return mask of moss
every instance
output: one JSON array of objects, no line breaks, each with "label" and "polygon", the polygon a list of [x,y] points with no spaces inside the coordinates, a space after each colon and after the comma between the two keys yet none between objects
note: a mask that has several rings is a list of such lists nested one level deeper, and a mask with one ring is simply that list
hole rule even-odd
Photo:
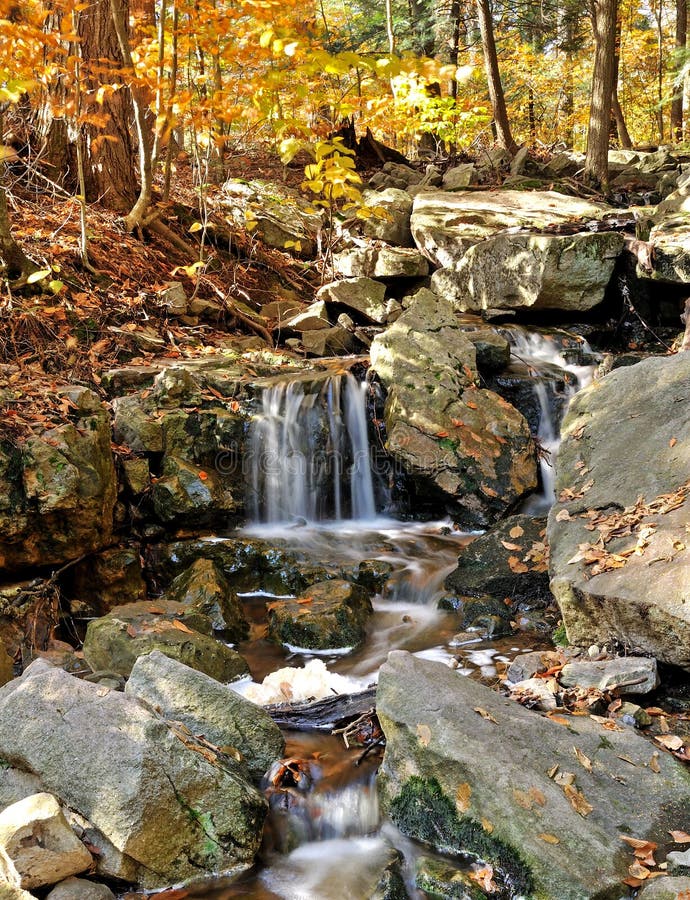
[{"label": "moss", "polygon": [[456,856],[473,854],[495,866],[515,893],[529,895],[532,889],[532,880],[528,869],[515,850],[486,832],[478,822],[468,817],[459,818],[455,805],[443,792],[438,780],[412,776],[393,800],[390,806],[390,818],[404,834],[428,844],[440,852]]}]

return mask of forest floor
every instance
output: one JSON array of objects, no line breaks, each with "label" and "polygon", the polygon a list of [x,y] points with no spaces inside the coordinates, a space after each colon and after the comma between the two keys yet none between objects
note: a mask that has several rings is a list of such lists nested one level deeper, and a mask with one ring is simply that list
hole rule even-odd
[{"label": "forest floor", "polygon": [[[163,208],[164,222],[192,248],[189,254],[152,232],[143,239],[124,231],[119,215],[92,204],[88,207],[89,259],[97,274],[86,271],[80,260],[80,212],[78,200],[29,189],[19,181],[9,192],[12,235],[41,270],[52,274],[16,293],[6,287],[0,299],[0,438],[15,436],[64,416],[55,389],[62,384],[83,384],[98,390],[102,372],[126,363],[144,365],[155,357],[175,358],[241,348],[243,339],[261,333],[262,324],[253,327],[251,313],[285,289],[309,301],[320,281],[317,262],[305,263],[287,253],[269,249],[229,220],[216,202],[223,188],[213,185],[204,190],[210,220],[232,235],[223,248],[206,246],[203,265],[194,265],[202,256],[198,232],[191,233],[177,213],[183,209],[192,220],[199,218],[199,192],[188,160],[178,160],[171,199]],[[258,151],[226,159],[227,177],[258,178],[296,186],[303,179],[303,170],[284,167],[274,155]],[[206,300],[218,307],[216,314],[202,318],[172,316],[161,295],[170,282],[181,282],[188,297]]]}]

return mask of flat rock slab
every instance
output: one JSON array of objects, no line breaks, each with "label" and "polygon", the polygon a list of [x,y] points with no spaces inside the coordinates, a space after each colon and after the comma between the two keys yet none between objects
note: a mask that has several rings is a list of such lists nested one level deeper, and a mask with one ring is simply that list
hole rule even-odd
[{"label": "flat rock slab", "polygon": [[617,639],[637,652],[690,670],[690,544],[686,527],[690,513],[687,448],[690,441],[690,353],[651,358],[631,367],[615,370],[580,393],[573,400],[562,427],[563,440],[556,463],[556,503],[549,514],[547,534],[551,550],[550,561],[551,588],[560,608],[570,642],[585,646]]},{"label": "flat rock slab", "polygon": [[355,647],[363,641],[367,622],[373,611],[368,593],[360,586],[341,580],[333,580],[313,585],[296,599],[280,600],[267,604],[269,633],[273,639],[290,646],[312,649],[337,649]]},{"label": "flat rock slab", "polygon": [[139,863],[141,884],[146,887],[161,887],[205,873],[239,871],[251,865],[259,846],[266,806],[263,796],[220,758],[210,761],[192,737],[172,730],[163,718],[131,696],[82,681],[39,660],[19,678],[0,689],[0,756],[21,768],[35,772],[49,792],[90,821],[122,852]]},{"label": "flat rock slab", "polygon": [[659,682],[656,660],[652,658],[640,657],[621,657],[610,660],[592,661],[576,661],[565,665],[559,675],[560,683],[566,687],[595,687],[603,691],[616,691],[620,694],[642,694],[650,692],[658,686]]},{"label": "flat rock slab", "polygon": [[262,708],[242,697],[231,689],[202,673],[166,656],[157,650],[136,660],[126,687],[126,693],[142,700],[159,710],[166,718],[182,722],[194,735],[200,735],[218,747],[233,747],[240,752],[251,776],[258,780],[283,753],[285,744],[279,728]]},{"label": "flat rock slab", "polygon": [[[648,766],[655,748],[629,728],[608,729],[589,717],[567,717],[565,725],[537,714],[440,664],[394,650],[381,670],[377,694],[377,712],[388,743],[378,778],[385,810],[406,834],[429,843],[438,851],[451,855],[471,850],[509,874],[516,892],[546,900],[627,897],[627,887],[621,883],[634,857],[621,835],[668,844],[668,830],[685,826],[690,819],[690,773],[668,754],[658,754],[659,774]],[[591,773],[579,760],[591,761]]]},{"label": "flat rock slab", "polygon": [[438,266],[454,268],[468,248],[507,229],[524,229],[534,232],[551,225],[570,225],[580,222],[584,230],[587,221],[599,220],[605,215],[612,212],[612,208],[602,204],[581,200],[555,192],[535,191],[502,190],[498,191],[476,191],[471,193],[429,192],[418,195],[414,201],[411,222],[411,230],[416,244],[425,256]]},{"label": "flat rock slab", "polygon": [[334,268],[337,273],[345,277],[392,278],[418,278],[426,276],[429,271],[428,259],[415,248],[383,246],[379,247],[358,248],[344,251],[334,256]]}]

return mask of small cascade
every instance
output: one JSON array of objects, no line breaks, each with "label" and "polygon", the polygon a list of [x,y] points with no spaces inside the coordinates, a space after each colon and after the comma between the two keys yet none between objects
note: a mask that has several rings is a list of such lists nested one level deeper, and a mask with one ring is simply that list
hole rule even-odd
[{"label": "small cascade", "polygon": [[317,382],[301,380],[283,381],[264,388],[260,408],[253,420],[250,435],[250,463],[251,467],[249,507],[254,522],[274,524],[347,519],[366,520],[376,518],[376,504],[371,462],[366,405],[367,385],[349,374],[334,375]]},{"label": "small cascade", "polygon": [[533,399],[532,415],[525,413],[544,453],[540,458],[540,470],[542,493],[531,498],[525,510],[534,513],[543,512],[551,506],[555,499],[553,463],[560,443],[560,425],[572,397],[591,382],[595,366],[581,361],[593,358],[593,353],[587,342],[582,338],[563,332],[544,334],[515,327],[503,329],[511,344],[511,369],[529,375]]}]

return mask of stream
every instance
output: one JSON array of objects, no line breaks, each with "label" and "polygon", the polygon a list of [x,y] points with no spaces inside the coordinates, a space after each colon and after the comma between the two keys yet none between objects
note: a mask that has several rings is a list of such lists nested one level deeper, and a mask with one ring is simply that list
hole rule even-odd
[{"label": "stream", "polygon": [[[232,687],[259,703],[360,691],[376,682],[379,668],[392,648],[403,649],[454,668],[458,674],[496,685],[517,653],[551,646],[544,636],[518,623],[512,636],[493,640],[458,632],[458,614],[437,608],[446,576],[456,568],[459,550],[475,537],[455,530],[451,521],[422,522],[402,521],[376,513],[390,506],[390,489],[372,461],[366,401],[367,384],[349,375],[335,375],[314,388],[300,381],[266,387],[251,433],[252,466],[247,488],[254,521],[241,534],[276,542],[309,561],[348,564],[375,559],[391,567],[385,587],[372,600],[374,610],[364,642],[358,648],[319,652],[273,644],[265,634],[265,604],[276,597],[259,589],[241,596],[251,627],[250,638],[239,646],[254,679]],[[301,774],[291,787],[271,772],[265,786],[271,807],[258,865],[239,879],[218,879],[190,891],[188,896],[214,898],[250,897],[295,900],[362,900],[373,895],[382,873],[399,853],[409,897],[426,897],[413,885],[415,846],[379,815],[375,781],[380,752],[363,753],[361,745],[347,748],[341,736],[320,732],[286,732],[286,756]],[[580,339],[562,332],[546,335],[506,328],[514,352],[507,380],[521,388],[525,414],[544,451],[541,461],[541,493],[529,499],[522,511],[543,516],[553,500],[552,460],[558,448],[558,426],[572,394],[592,378],[591,349]],[[284,668],[274,679],[262,685],[264,678]]]}]

